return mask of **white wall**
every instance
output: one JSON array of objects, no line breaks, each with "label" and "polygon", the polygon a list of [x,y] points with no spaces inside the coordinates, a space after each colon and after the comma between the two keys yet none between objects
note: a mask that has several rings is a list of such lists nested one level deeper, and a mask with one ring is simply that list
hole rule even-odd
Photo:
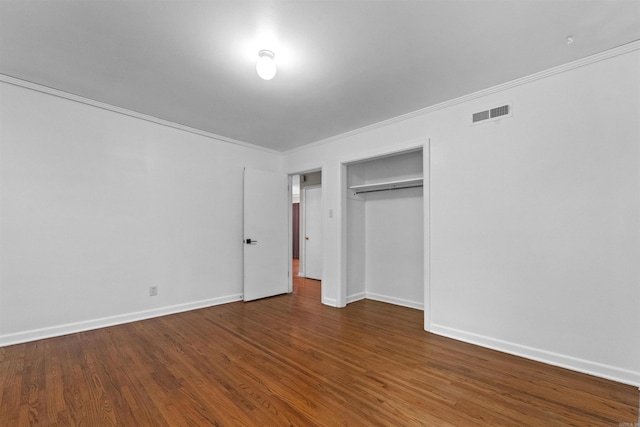
[{"label": "white wall", "polygon": [[346,208],[346,251],[345,255],[346,273],[345,285],[346,289],[346,302],[349,303],[366,298],[366,234],[365,223],[366,215],[364,198],[348,197]]},{"label": "white wall", "polygon": [[[382,125],[286,153],[286,169],[292,171],[323,167],[324,208],[339,213],[333,218],[325,217],[323,302],[340,306],[346,302],[346,266],[345,170],[341,163],[403,149],[431,137],[431,152],[426,155],[424,169],[432,181],[425,189],[425,265],[430,267],[430,279],[425,284],[425,326],[432,332],[640,386],[640,136],[640,53],[636,44],[458,100]],[[469,126],[471,113],[513,101],[513,117],[494,123]]]},{"label": "white wall", "polygon": [[399,190],[366,194],[365,211],[365,281],[366,297],[369,298],[419,309],[423,309],[424,295],[424,274],[423,192],[422,188],[411,188]]},{"label": "white wall", "polygon": [[[274,170],[281,169],[281,156],[224,142],[121,114],[5,83],[0,83],[0,153],[1,250],[0,269],[0,345],[240,299],[242,292],[241,198],[243,166]],[[150,298],[148,287],[158,285],[159,295]]]}]

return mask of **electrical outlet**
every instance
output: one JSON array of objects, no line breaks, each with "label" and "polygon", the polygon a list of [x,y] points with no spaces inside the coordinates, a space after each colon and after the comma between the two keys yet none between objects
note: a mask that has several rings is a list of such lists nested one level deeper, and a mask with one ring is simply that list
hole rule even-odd
[{"label": "electrical outlet", "polygon": [[158,294],[158,287],[156,286],[150,286],[149,289],[149,295],[152,296],[157,296]]}]

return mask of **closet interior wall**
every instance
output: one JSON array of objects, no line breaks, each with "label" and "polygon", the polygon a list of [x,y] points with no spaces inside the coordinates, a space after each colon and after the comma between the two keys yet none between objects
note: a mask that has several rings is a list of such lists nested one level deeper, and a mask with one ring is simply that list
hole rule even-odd
[{"label": "closet interior wall", "polygon": [[347,166],[347,254],[347,303],[367,298],[419,309],[423,309],[424,283],[423,255],[424,251],[423,189],[421,184],[411,183],[414,187],[379,190],[377,185],[374,192],[359,186],[418,179],[423,177],[422,149],[395,155],[358,162]]}]

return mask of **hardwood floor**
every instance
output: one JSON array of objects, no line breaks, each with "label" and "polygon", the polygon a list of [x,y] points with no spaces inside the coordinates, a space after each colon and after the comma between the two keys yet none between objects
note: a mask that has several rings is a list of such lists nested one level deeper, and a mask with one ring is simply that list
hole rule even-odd
[{"label": "hardwood floor", "polygon": [[422,312],[369,300],[358,301],[341,310],[321,305],[319,281],[298,279],[293,293],[248,303],[240,302],[55,338],[0,348],[0,426],[46,425],[199,426],[211,425],[384,426],[423,425],[584,426],[617,426],[638,421],[638,389],[432,335],[422,330]]}]

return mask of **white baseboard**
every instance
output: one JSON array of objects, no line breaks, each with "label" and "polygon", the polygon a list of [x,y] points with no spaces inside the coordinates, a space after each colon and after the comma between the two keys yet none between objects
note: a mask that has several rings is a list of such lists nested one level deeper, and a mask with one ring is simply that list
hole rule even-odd
[{"label": "white baseboard", "polygon": [[333,307],[338,307],[337,302],[337,300],[335,299],[325,297],[322,299],[322,303],[325,305]]},{"label": "white baseboard", "polygon": [[413,301],[397,298],[389,296],[383,295],[367,292],[365,292],[365,298],[397,305],[406,307],[420,310],[424,310],[424,302]]},{"label": "white baseboard", "polygon": [[640,372],[633,371],[561,354],[509,342],[432,323],[430,332],[439,335],[472,344],[552,365],[634,386],[640,387]]},{"label": "white baseboard", "polygon": [[358,293],[347,296],[347,304],[364,299],[366,298],[366,294],[363,292],[359,292],[361,293]]},{"label": "white baseboard", "polygon": [[72,323],[15,333],[0,335],[0,347],[64,335],[96,329],[126,323],[183,312],[242,300],[242,294],[237,294],[216,298],[181,304],[137,312],[101,318],[80,322]]}]

